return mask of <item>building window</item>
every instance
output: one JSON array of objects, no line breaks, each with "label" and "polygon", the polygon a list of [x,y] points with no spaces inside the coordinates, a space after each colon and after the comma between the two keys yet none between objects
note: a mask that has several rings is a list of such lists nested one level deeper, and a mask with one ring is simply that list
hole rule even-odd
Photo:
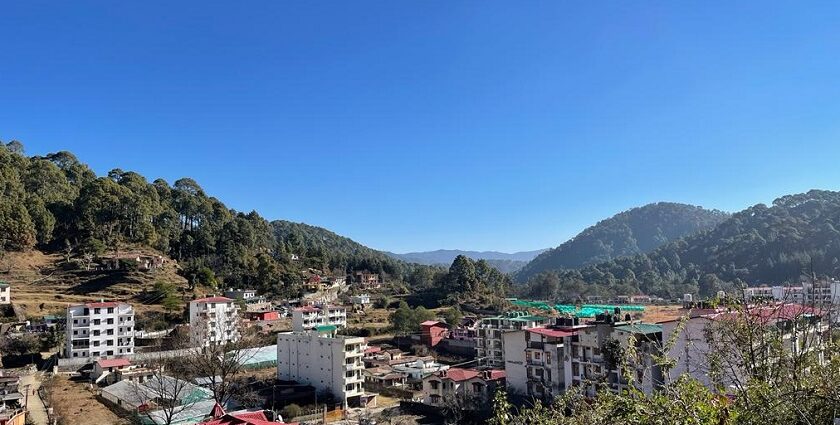
[{"label": "building window", "polygon": [[114,309],[113,307],[109,307],[107,310],[108,315],[109,314],[113,314],[114,313]]}]

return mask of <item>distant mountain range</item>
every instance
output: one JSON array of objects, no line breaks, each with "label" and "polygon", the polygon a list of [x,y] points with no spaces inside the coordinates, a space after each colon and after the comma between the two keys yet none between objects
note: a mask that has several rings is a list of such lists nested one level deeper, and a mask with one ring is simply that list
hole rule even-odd
[{"label": "distant mountain range", "polygon": [[525,281],[539,273],[553,270],[574,269],[623,257],[650,252],[663,245],[703,230],[709,230],[729,218],[729,214],[715,210],[709,210],[696,206],[676,203],[660,202],[631,209],[601,221],[585,230],[570,240],[555,248],[542,253],[516,273],[517,281]]},{"label": "distant mountain range", "polygon": [[450,250],[440,249],[440,250],[399,254],[387,252],[387,254],[395,258],[410,262],[429,265],[450,265],[458,255],[463,255],[475,260],[503,260],[528,262],[547,249],[509,253],[493,251],[478,251]]}]

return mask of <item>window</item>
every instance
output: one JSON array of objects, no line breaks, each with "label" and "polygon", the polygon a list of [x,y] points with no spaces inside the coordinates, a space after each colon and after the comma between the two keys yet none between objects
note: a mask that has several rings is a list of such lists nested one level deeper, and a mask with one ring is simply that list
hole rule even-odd
[{"label": "window", "polygon": [[109,314],[113,314],[114,313],[114,309],[113,307],[109,307],[107,310],[108,315]]},{"label": "window", "polygon": [[95,308],[94,310],[94,314],[100,314],[100,310],[102,309],[99,308]]},{"label": "window", "polygon": [[113,318],[109,318],[108,320],[107,318],[107,324],[111,325],[114,324],[114,320]]},{"label": "window", "polygon": [[431,389],[435,390],[439,389],[440,382],[438,381],[430,381],[430,385]]}]

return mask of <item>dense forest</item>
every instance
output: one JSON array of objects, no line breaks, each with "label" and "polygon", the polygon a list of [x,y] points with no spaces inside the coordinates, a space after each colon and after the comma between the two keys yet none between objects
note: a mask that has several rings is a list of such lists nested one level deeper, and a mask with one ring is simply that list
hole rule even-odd
[{"label": "dense forest", "polygon": [[775,200],[771,206],[760,204],[734,214],[711,230],[699,232],[667,244],[650,253],[620,258],[575,270],[564,270],[540,273],[531,278],[522,293],[539,298],[573,298],[588,294],[642,293],[673,297],[688,293],[710,295],[719,290],[731,290],[745,285],[774,284],[798,281],[805,275],[836,277],[840,271],[840,192],[813,190],[807,193],[785,196]]},{"label": "dense forest", "polygon": [[601,221],[585,230],[572,239],[555,248],[542,253],[516,273],[517,280],[523,282],[540,273],[554,270],[579,268],[588,265],[609,261],[617,258],[650,252],[667,243],[697,232],[710,229],[725,220],[729,215],[719,211],[711,211],[696,206],[674,203],[659,202],[632,209]]},{"label": "dense forest", "polygon": [[[75,256],[119,255],[120,251],[132,247],[151,247],[179,261],[183,274],[193,283],[231,286],[242,285],[253,286],[265,292],[291,294],[297,292],[301,283],[300,268],[313,267],[336,272],[366,270],[383,273],[396,281],[411,274],[419,267],[399,261],[321,228],[281,221],[270,223],[255,212],[245,213],[229,209],[219,200],[206,194],[197,181],[184,177],[171,184],[161,179],[150,182],[139,173],[114,169],[105,176],[98,176],[70,152],[63,151],[43,156],[26,156],[21,142],[0,143],[0,252],[35,249]],[[290,254],[297,254],[300,259],[293,264]]]}]

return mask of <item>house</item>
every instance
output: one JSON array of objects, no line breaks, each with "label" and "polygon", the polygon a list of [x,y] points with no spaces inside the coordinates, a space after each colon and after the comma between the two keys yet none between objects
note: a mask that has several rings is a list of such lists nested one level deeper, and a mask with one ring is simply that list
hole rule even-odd
[{"label": "house", "polygon": [[11,304],[11,286],[7,283],[3,281],[0,281],[0,305],[6,305]]},{"label": "house", "polygon": [[437,372],[443,371],[448,369],[451,367],[436,362],[434,358],[429,356],[425,357],[420,357],[408,362],[395,364],[391,367],[394,371],[405,375],[409,381],[419,382],[425,377]]},{"label": "house", "polygon": [[110,384],[116,382],[115,376],[117,371],[126,370],[132,366],[131,360],[124,358],[120,358],[118,359],[101,359],[95,362],[91,374],[91,378],[94,383],[101,383]]},{"label": "house", "polygon": [[212,296],[191,301],[189,305],[190,329],[190,342],[193,347],[206,347],[212,344],[223,344],[236,342],[240,339],[239,324],[239,307],[232,298]]},{"label": "house", "polygon": [[17,376],[9,376],[2,370],[0,370],[0,425],[24,425],[26,422],[26,396],[20,392],[20,378]]},{"label": "house", "polygon": [[134,308],[125,302],[96,302],[70,306],[66,313],[66,336],[65,355],[69,358],[89,358],[93,361],[102,357],[125,355],[131,355],[134,351]]},{"label": "house", "polygon": [[211,411],[207,420],[199,423],[199,425],[286,425],[281,421],[270,421],[265,411],[251,411],[243,410],[226,413],[222,406],[216,403]]},{"label": "house", "polygon": [[523,311],[513,311],[499,316],[484,318],[478,321],[477,327],[476,346],[476,357],[485,359],[485,364],[492,367],[503,368],[505,363],[503,333],[508,331],[525,329],[540,326],[549,322],[549,318],[538,316],[533,316]]},{"label": "house", "polygon": [[318,292],[327,289],[327,284],[321,279],[323,278],[319,275],[316,274],[311,276],[305,281],[304,285],[304,289],[309,292]]},{"label": "house", "polygon": [[363,369],[364,383],[365,390],[380,391],[385,388],[389,388],[394,387],[401,388],[406,385],[407,376],[403,373],[397,372],[390,366],[381,366],[379,367]]},{"label": "house", "polygon": [[292,314],[292,329],[297,332],[313,329],[318,326],[331,325],[340,328],[346,327],[347,321],[346,308],[338,306],[327,305],[322,307],[310,306],[301,307],[293,309]]},{"label": "house", "polygon": [[556,329],[549,327],[537,327],[504,333],[506,384],[510,394],[525,395],[530,399],[540,399],[546,401],[550,401],[565,390],[564,351],[564,339],[575,335],[574,331]]},{"label": "house", "polygon": [[490,402],[497,388],[505,385],[505,371],[497,369],[478,370],[474,369],[450,368],[450,369],[438,372],[423,378],[423,387],[422,403],[436,407],[443,407],[449,404],[454,404],[467,410],[476,409],[480,406]]},{"label": "house", "polygon": [[365,271],[358,271],[350,276],[352,283],[366,289],[377,289],[381,287],[382,281],[380,275],[376,273],[372,273]]},{"label": "house", "polygon": [[238,289],[230,288],[224,291],[224,296],[235,300],[239,300],[239,299],[247,301],[257,297],[256,290],[252,289]]},{"label": "house", "polygon": [[448,327],[446,323],[438,321],[431,320],[429,321],[425,321],[420,324],[421,330],[421,343],[427,347],[432,348],[439,344],[444,339],[448,332]]},{"label": "house", "polygon": [[[159,423],[155,418],[163,415],[160,413],[155,414],[157,406],[166,405],[186,406],[184,410],[194,408],[203,403],[212,402],[212,393],[208,390],[182,380],[168,376],[157,374],[142,382],[124,380],[101,389],[100,395],[115,406],[128,412],[135,412],[142,411],[152,417],[152,421]],[[185,419],[196,416],[194,412],[180,412],[181,419],[171,423],[180,423]],[[202,419],[210,408],[205,408],[198,416],[198,420],[188,423],[195,423]]]},{"label": "house", "polygon": [[249,311],[245,312],[245,316],[248,320],[253,321],[268,321],[279,320],[280,316],[279,317],[279,312],[275,311],[259,311],[253,312]]},{"label": "house", "polygon": [[295,332],[277,334],[277,378],[282,381],[293,381],[314,386],[319,391],[328,391],[341,402],[344,407],[350,406],[357,407],[370,405],[371,400],[375,405],[375,395],[366,394],[363,388],[364,377],[362,373],[365,368],[362,358],[367,347],[365,339],[357,337],[335,336],[335,326],[326,326],[323,333],[319,331]]},{"label": "house", "polygon": [[359,307],[360,309],[364,309],[368,308],[371,304],[371,300],[369,294],[361,294],[357,295],[350,296],[350,301],[352,305]]}]

